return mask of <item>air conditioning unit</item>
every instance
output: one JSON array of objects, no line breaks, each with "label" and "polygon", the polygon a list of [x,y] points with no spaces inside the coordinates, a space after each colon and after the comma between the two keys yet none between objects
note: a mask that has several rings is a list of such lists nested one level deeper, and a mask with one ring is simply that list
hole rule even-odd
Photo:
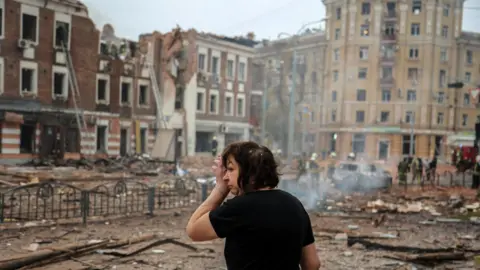
[{"label": "air conditioning unit", "polygon": [[31,48],[33,47],[33,43],[30,41],[22,39],[19,39],[17,44],[18,48],[23,49]]}]

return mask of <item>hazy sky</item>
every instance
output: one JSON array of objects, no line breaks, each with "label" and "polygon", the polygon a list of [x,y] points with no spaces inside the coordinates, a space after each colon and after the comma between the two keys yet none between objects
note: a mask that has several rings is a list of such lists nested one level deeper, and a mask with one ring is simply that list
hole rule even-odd
[{"label": "hazy sky", "polygon": [[[167,0],[84,0],[83,2],[89,7],[90,13],[99,29],[106,23],[111,23],[114,27],[118,36],[134,39],[141,33],[147,33],[156,30],[163,32],[169,31],[178,24],[183,28],[193,28],[203,31],[227,35],[243,35],[253,30],[258,38],[275,39],[279,32],[295,33],[305,23],[322,19],[325,15],[325,10],[321,0],[196,0]],[[479,32],[478,28],[480,13],[480,0],[468,0],[465,5],[463,25],[463,30]],[[468,9],[468,7],[476,7],[476,9]]]}]

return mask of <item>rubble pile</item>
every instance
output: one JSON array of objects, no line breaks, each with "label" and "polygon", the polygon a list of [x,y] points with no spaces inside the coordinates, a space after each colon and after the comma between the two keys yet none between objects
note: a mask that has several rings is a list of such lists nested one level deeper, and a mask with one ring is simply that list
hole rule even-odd
[{"label": "rubble pile", "polygon": [[180,164],[181,168],[187,170],[188,173],[195,177],[205,177],[212,176],[211,169],[211,167],[215,159],[211,156],[191,156],[189,157],[184,157],[180,162]]}]

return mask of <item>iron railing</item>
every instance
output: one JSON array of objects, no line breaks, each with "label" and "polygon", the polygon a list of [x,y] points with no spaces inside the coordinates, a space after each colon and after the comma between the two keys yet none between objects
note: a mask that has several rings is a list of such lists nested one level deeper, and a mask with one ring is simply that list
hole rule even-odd
[{"label": "iron railing", "polygon": [[205,199],[210,189],[206,184],[201,185],[192,180],[193,184],[185,185],[178,181],[173,185],[153,186],[143,182],[128,180],[122,180],[107,184],[102,184],[90,189],[83,189],[73,185],[57,181],[36,183],[13,188],[0,193],[0,223],[51,220],[60,220],[79,219],[85,224],[93,217],[104,217],[138,215],[146,214],[153,215],[156,210],[172,209],[196,205]]}]

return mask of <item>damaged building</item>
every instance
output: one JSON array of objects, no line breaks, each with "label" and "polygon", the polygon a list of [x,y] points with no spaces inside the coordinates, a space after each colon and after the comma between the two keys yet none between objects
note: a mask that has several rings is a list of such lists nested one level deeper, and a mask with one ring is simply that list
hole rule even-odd
[{"label": "damaged building", "polygon": [[[189,81],[184,77],[193,76],[194,70],[190,67],[190,73],[184,75],[187,63],[180,61],[184,51],[184,35],[177,29],[168,34],[153,33],[156,43],[148,43],[142,35],[139,41],[132,41],[116,36],[113,26],[107,24],[99,31],[89,16],[87,7],[78,1],[68,0],[39,1],[35,0],[0,0],[0,111],[1,133],[0,158],[6,162],[13,163],[35,157],[48,157],[77,158],[81,154],[105,154],[111,156],[150,152],[155,142],[155,135],[159,128],[176,128],[181,142],[185,115],[174,100],[178,99],[176,89],[185,89],[183,81]],[[168,125],[159,127],[159,115],[166,121]],[[157,105],[162,106],[163,112],[158,114]],[[196,54],[192,48],[190,54]],[[175,65],[176,72],[172,71]]]}]

